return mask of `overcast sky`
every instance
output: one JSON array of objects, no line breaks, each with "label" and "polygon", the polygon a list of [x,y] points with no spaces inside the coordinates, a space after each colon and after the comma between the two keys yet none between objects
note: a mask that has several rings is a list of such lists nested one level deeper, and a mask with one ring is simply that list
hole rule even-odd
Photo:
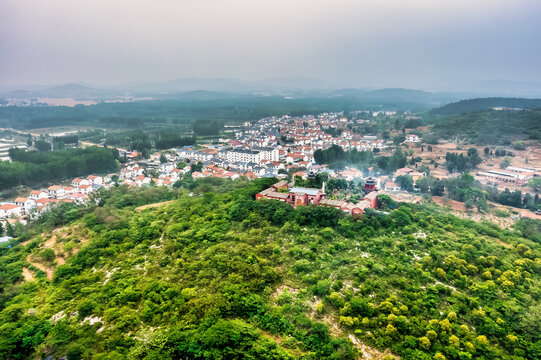
[{"label": "overcast sky", "polygon": [[250,80],[287,77],[302,77],[320,79],[334,85],[364,87],[382,87],[395,86],[425,88],[436,82],[498,79],[541,82],[541,0],[270,0],[0,0],[0,85],[51,84],[70,82],[87,82],[97,84],[110,84],[138,80],[163,81],[188,77],[217,77]]}]

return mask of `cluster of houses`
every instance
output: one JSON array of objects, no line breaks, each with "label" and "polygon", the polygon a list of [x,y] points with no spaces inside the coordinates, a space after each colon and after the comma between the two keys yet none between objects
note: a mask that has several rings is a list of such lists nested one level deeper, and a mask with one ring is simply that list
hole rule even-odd
[{"label": "cluster of houses", "polygon": [[[193,146],[186,146],[176,151],[176,156],[169,156],[171,162],[186,161],[193,163],[200,163],[204,166],[204,170],[193,174],[194,178],[213,176],[235,178],[240,176],[255,177],[280,177],[292,168],[305,168],[309,171],[319,172],[322,168],[314,163],[314,152],[321,149],[326,149],[333,145],[338,145],[345,149],[356,149],[360,151],[379,149],[383,150],[389,147],[392,142],[379,139],[375,136],[363,136],[353,132],[347,127],[350,123],[343,113],[325,113],[318,116],[307,115],[300,117],[293,117],[287,116],[263,118],[253,124],[248,122],[244,124],[243,128],[235,132],[235,138],[231,140],[223,140],[220,145],[210,145],[205,148],[197,148]],[[160,178],[174,177],[174,174],[165,174],[160,169]],[[359,122],[366,122],[370,120],[355,120]],[[129,176],[130,181],[134,181],[133,176]],[[145,181],[156,181],[152,178]]]},{"label": "cluster of houses", "polygon": [[[324,113],[318,116],[308,115],[300,117],[291,117],[286,115],[281,117],[270,117],[261,119],[253,125],[245,126],[242,130],[235,133],[237,141],[249,147],[280,147],[280,155],[290,154],[295,156],[302,155],[311,156],[316,150],[325,149],[333,145],[338,145],[345,149],[356,149],[360,151],[377,149],[382,150],[387,148],[392,142],[382,140],[374,136],[364,136],[354,132],[347,126],[352,123],[341,113]],[[354,120],[358,123],[368,122],[370,120]]]},{"label": "cluster of houses", "polygon": [[[392,142],[379,139],[375,136],[361,135],[352,131],[348,126],[352,123],[341,113],[326,113],[316,116],[308,115],[300,117],[292,117],[288,116],[263,118],[254,123],[246,122],[242,129],[235,132],[235,138],[223,140],[219,143],[203,147],[188,146],[167,151],[165,164],[162,154],[155,153],[147,160],[137,161],[137,153],[124,153],[125,157],[128,162],[121,170],[117,182],[129,186],[137,186],[152,185],[169,187],[189,173],[195,179],[207,177],[215,177],[233,179],[244,177],[251,179],[262,177],[275,177],[283,180],[292,168],[306,168],[293,174],[305,179],[309,173],[327,172],[330,178],[352,181],[365,178],[360,170],[350,168],[340,171],[334,171],[315,163],[313,154],[316,150],[325,149],[333,145],[338,145],[345,149],[356,149],[360,151],[377,149],[383,150],[392,145]],[[86,178],[75,178],[69,186],[54,185],[45,190],[32,190],[28,197],[19,197],[10,202],[0,203],[0,220],[29,219],[59,202],[71,202],[83,204],[89,200],[89,194],[103,186],[107,187],[113,185],[112,174],[105,177],[91,175]],[[353,214],[361,213],[368,203],[363,200],[357,205],[310,195],[307,189],[305,201],[315,201],[321,205],[338,207]],[[289,199],[293,204],[304,203],[300,196],[292,195]],[[419,142],[417,135],[408,135],[406,141]],[[359,119],[354,122],[361,123],[372,121]],[[372,196],[368,192],[366,201],[370,202]],[[186,163],[184,167],[176,166],[182,162]],[[376,179],[378,188],[380,179]]]},{"label": "cluster of houses", "polygon": [[0,221],[14,223],[18,221],[24,222],[35,217],[52,206],[62,202],[69,202],[79,204],[83,204],[87,202],[91,193],[111,182],[111,176],[106,177],[91,175],[85,178],[76,178],[72,180],[70,186],[52,185],[46,189],[36,190],[31,190],[28,196],[24,197],[18,197],[11,201],[0,203]]}]

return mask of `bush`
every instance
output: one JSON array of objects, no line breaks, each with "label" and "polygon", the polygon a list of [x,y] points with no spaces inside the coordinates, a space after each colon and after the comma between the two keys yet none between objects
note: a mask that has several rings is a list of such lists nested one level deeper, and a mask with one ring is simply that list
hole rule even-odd
[{"label": "bush", "polygon": [[92,314],[94,310],[97,306],[96,302],[92,300],[84,300],[79,306],[78,311],[78,315],[80,319],[83,319],[87,317]]}]

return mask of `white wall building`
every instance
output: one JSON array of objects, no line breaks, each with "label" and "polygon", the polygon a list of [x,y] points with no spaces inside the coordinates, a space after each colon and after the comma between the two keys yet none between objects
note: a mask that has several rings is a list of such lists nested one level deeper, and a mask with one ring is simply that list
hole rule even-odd
[{"label": "white wall building", "polygon": [[278,148],[266,147],[262,147],[264,148],[254,148],[255,151],[259,151],[260,155],[260,160],[279,161],[279,152]]},{"label": "white wall building", "polygon": [[235,149],[233,150],[229,150],[226,155],[227,160],[231,162],[239,162],[237,161],[245,162],[249,162],[260,163],[261,159],[261,156],[259,151],[239,149]]}]

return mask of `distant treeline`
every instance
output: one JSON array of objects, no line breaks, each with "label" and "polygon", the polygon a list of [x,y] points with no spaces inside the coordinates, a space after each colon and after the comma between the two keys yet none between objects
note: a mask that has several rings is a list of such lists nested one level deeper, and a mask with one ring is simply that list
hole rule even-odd
[{"label": "distant treeline", "polygon": [[200,136],[211,135],[218,135],[221,130],[225,127],[223,121],[201,120],[194,123],[193,127],[194,133]]},{"label": "distant treeline", "polygon": [[391,173],[407,165],[407,157],[399,150],[395,152],[392,156],[379,156],[375,157],[372,151],[359,151],[355,149],[344,151],[343,148],[337,145],[333,145],[325,150],[316,150],[314,153],[314,158],[317,164],[326,164],[333,168],[342,168],[348,165],[354,165],[359,168],[366,168],[373,166],[386,173]]},{"label": "distant treeline", "polygon": [[264,117],[280,114],[295,116],[337,111],[349,112],[361,107],[367,110],[391,109],[395,110],[430,109],[435,102],[451,101],[457,99],[422,92],[400,89],[389,89],[370,92],[353,89],[349,91],[314,93],[310,96],[303,94],[297,98],[285,98],[281,96],[263,96],[216,93],[204,91],[172,95],[175,99],[144,101],[125,103],[101,103],[90,106],[60,107],[46,106],[36,106],[22,107],[12,106],[0,107],[0,127],[11,127],[19,129],[29,129],[70,125],[115,128],[177,127],[186,123],[194,124],[202,120],[233,122],[251,121]]},{"label": "distant treeline", "polygon": [[[463,173],[460,177],[450,178],[442,180],[429,176],[418,179],[415,183],[415,185],[421,193],[430,194],[434,196],[443,196],[446,194],[451,199],[465,203],[466,208],[470,209],[474,206],[483,211],[488,211],[488,206],[487,201],[495,202],[504,205],[528,209],[535,212],[541,204],[541,201],[538,194],[532,195],[528,193],[523,194],[519,189],[512,192],[507,188],[500,193],[496,187],[483,185],[474,179],[472,175],[468,173]],[[396,182],[403,190],[414,191],[414,181],[411,176],[405,175],[396,177]]]},{"label": "distant treeline", "polygon": [[193,145],[197,142],[195,136],[182,136],[178,134],[172,133],[163,132],[158,134],[155,140],[155,148],[160,150],[178,147],[182,147],[188,145]]},{"label": "distant treeline", "polygon": [[112,149],[93,147],[87,148],[67,149],[58,151],[48,152],[38,152],[32,151],[28,152],[21,149],[10,149],[9,152],[13,162],[4,161],[0,163],[0,190],[6,189],[20,185],[30,186],[41,185],[51,182],[56,182],[79,176],[84,176],[95,173],[106,173],[118,170],[118,150]]},{"label": "distant treeline", "polygon": [[490,98],[481,98],[464,100],[452,103],[432,110],[431,113],[442,115],[449,115],[485,111],[496,107],[530,109],[541,109],[541,99],[510,98],[494,97]]},{"label": "distant treeline", "polygon": [[189,145],[193,145],[197,142],[195,136],[187,136],[172,130],[170,131],[163,131],[156,133],[147,133],[140,130],[136,130],[129,133],[111,133],[106,136],[105,144],[111,146],[126,148],[133,151],[137,151],[142,153],[144,157],[148,157],[152,148],[160,150]]},{"label": "distant treeline", "polygon": [[55,142],[61,142],[65,144],[78,144],[79,139],[77,135],[64,135],[66,136],[62,136],[54,137],[53,140]]}]

